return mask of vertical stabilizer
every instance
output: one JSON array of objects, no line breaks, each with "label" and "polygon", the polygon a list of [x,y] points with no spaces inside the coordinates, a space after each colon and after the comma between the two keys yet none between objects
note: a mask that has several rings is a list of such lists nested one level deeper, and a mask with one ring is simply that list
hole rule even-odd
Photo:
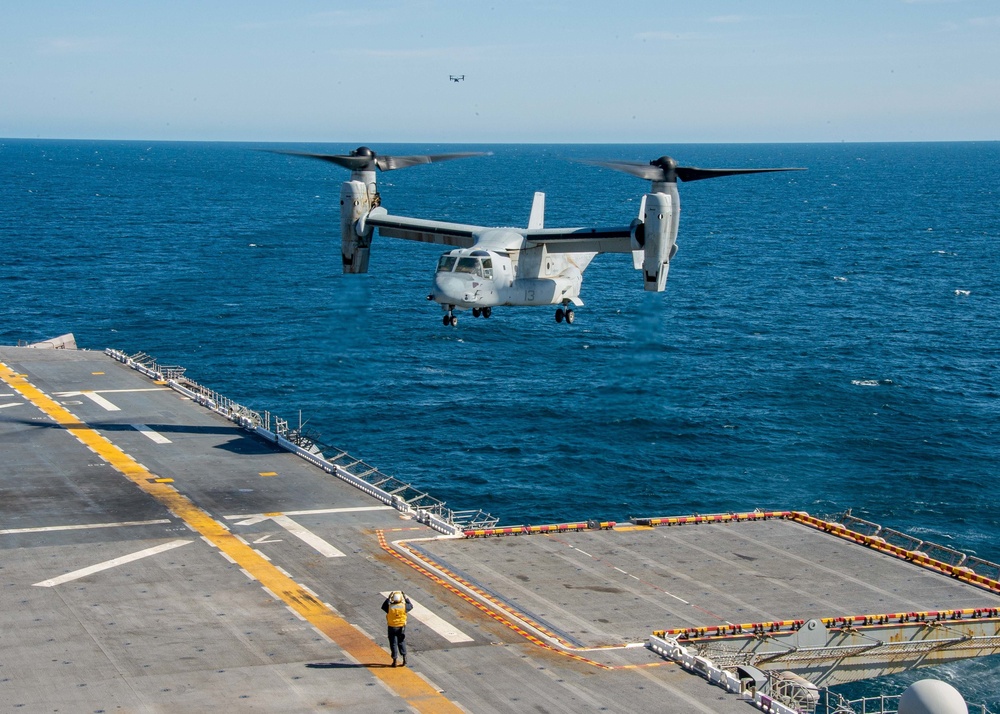
[{"label": "vertical stabilizer", "polygon": [[545,197],[544,192],[536,192],[534,196],[528,224],[527,228],[530,230],[535,229],[542,229],[544,226]]}]

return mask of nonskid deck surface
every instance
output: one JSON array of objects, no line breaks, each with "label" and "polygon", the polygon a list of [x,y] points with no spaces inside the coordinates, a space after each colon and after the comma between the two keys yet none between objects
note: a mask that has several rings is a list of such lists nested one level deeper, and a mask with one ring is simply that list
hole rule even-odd
[{"label": "nonskid deck surface", "polygon": [[776,520],[650,528],[632,527],[544,536],[528,536],[414,543],[441,565],[578,648],[595,648],[645,640],[655,630],[887,613],[1000,607],[1000,596],[788,520]]},{"label": "nonskid deck surface", "polygon": [[[292,712],[341,707],[354,711],[595,711],[637,707],[676,711],[749,712],[749,706],[639,646],[654,629],[909,610],[999,606],[998,596],[784,520],[482,539],[447,539],[311,465],[98,352],[0,348],[0,573],[0,702],[23,710],[199,710],[246,707]],[[401,588],[419,605],[408,629],[410,668],[387,668],[381,592]]]}]

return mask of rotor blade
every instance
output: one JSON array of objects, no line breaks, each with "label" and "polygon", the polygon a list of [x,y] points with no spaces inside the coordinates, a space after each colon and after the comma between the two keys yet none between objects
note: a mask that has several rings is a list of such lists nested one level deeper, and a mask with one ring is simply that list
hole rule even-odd
[{"label": "rotor blade", "polygon": [[682,167],[678,166],[675,171],[678,178],[686,182],[718,177],[741,174],[788,171],[796,171],[807,170],[803,168],[771,168],[749,169],[707,169],[695,167]]},{"label": "rotor blade", "polygon": [[691,181],[732,175],[782,171],[792,171],[805,170],[804,168],[718,169],[707,169],[696,167],[688,167],[676,166],[676,162],[668,157],[662,157],[652,162],[648,163],[620,160],[579,160],[583,163],[605,167],[644,179],[656,182],[673,182],[679,179],[683,181]]},{"label": "rotor blade", "polygon": [[391,156],[377,156],[374,161],[380,170],[384,171],[388,171],[421,164],[427,164],[455,159],[486,155],[487,152],[457,152],[454,153],[431,155]]},{"label": "rotor blade", "polygon": [[372,161],[372,157],[368,156],[333,155],[291,151],[267,150],[272,153],[303,157],[317,159],[333,163],[351,170],[364,170]]},{"label": "rotor blade", "polygon": [[622,172],[644,179],[654,181],[661,181],[665,180],[665,172],[661,167],[652,165],[648,163],[619,160],[614,161],[594,160],[579,160],[579,163],[583,163],[603,167]]}]

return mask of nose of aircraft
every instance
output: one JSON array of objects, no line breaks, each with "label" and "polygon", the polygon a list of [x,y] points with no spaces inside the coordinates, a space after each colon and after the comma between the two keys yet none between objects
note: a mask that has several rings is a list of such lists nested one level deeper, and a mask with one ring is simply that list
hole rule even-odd
[{"label": "nose of aircraft", "polygon": [[435,275],[433,292],[432,294],[435,301],[444,304],[457,304],[465,302],[469,286],[468,281],[464,275],[460,276],[453,273],[446,273],[442,272]]}]

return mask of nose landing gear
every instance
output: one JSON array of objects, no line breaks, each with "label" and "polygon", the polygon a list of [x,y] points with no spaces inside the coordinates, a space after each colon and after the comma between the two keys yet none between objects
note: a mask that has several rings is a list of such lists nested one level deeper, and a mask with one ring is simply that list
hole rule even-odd
[{"label": "nose landing gear", "polygon": [[[458,322],[458,318],[454,313],[455,309],[455,305],[449,305],[445,315],[443,316],[442,323],[445,326],[456,326]],[[472,308],[472,316],[476,318],[481,317],[486,318],[490,318],[492,314],[492,307],[486,306],[481,308],[477,307]]]}]

